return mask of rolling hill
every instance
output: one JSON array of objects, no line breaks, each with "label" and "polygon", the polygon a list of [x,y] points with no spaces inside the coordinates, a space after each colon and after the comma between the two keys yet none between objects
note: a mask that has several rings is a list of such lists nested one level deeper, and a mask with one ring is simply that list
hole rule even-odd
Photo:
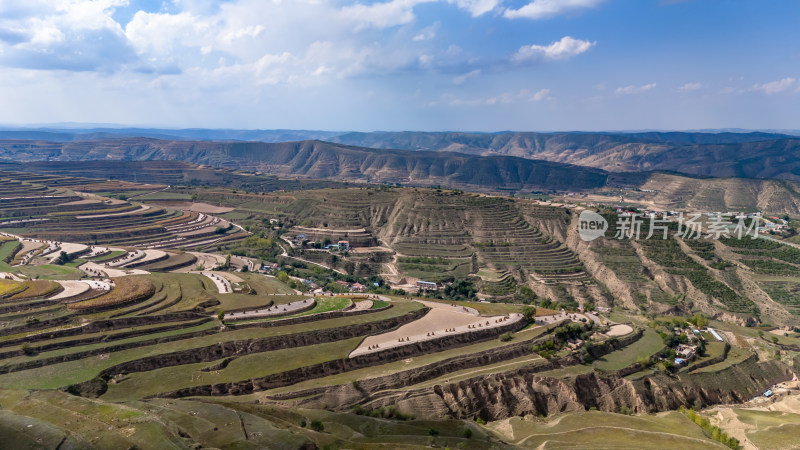
[{"label": "rolling hill", "polygon": [[405,149],[419,151],[442,151],[484,155],[509,155],[598,168],[612,172],[672,171],[699,176],[722,177],[800,179],[800,140],[793,136],[771,133],[683,133],[679,132],[615,133],[506,133],[486,134],[464,133],[386,132],[374,133],[349,133],[330,139],[345,144],[381,148]]},{"label": "rolling hill", "polygon": [[442,152],[415,152],[404,150],[380,150],[314,141],[305,141],[281,143],[178,141],[139,138],[111,140],[69,142],[0,140],[0,156],[17,161],[75,161],[116,160],[120,161],[173,160],[233,169],[242,169],[285,176],[429,185],[442,184],[459,187],[520,190],[529,189],[595,189],[606,185],[607,173],[601,170],[577,167],[565,164],[503,156],[488,157]]},{"label": "rolling hill", "polygon": [[[496,155],[486,156],[447,152],[375,149],[316,141],[278,143],[187,141],[130,138],[110,140],[68,142],[0,140],[0,166],[0,170],[33,172],[42,174],[108,178],[127,181],[177,185],[198,185],[219,184],[267,193],[287,186],[275,184],[278,178],[293,178],[292,189],[320,188],[333,183],[343,184],[349,182],[387,183],[417,186],[443,186],[483,192],[535,192],[572,191],[620,196],[620,188],[645,190],[637,193],[638,200],[662,209],[689,208],[705,211],[756,210],[779,214],[800,214],[800,183],[791,179],[765,179],[734,177],[712,178],[657,171],[619,172],[547,161]],[[767,164],[759,161],[739,161],[740,165],[761,166],[763,170]],[[791,165],[781,163],[770,167],[775,170],[784,170]],[[247,175],[241,170],[265,174],[257,179]],[[718,160],[726,156],[721,149]],[[774,141],[759,141],[751,145]]]}]

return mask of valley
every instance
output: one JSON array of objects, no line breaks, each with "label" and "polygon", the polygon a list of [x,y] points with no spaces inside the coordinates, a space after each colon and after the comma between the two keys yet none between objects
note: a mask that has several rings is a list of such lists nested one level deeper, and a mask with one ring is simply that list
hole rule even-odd
[{"label": "valley", "polygon": [[[584,205],[464,192],[455,189],[356,184],[319,180],[285,180],[250,173],[157,162],[137,162],[143,182],[91,178],[92,165],[68,176],[17,171],[0,172],[2,284],[0,310],[0,434],[24,447],[28,434],[22,424],[37,426],[43,439],[94,447],[152,442],[177,449],[195,445],[258,446],[260,442],[347,446],[411,444],[519,448],[553,442],[546,429],[569,424],[580,410],[598,424],[594,436],[613,434],[619,420],[657,445],[682,442],[712,448],[721,442],[674,410],[740,403],[795,375],[800,357],[800,317],[792,296],[797,249],[777,241],[721,239],[618,240],[612,210],[599,208],[611,221],[605,237],[588,243],[578,238],[577,218]],[[83,412],[56,418],[47,413],[54,407]],[[693,350],[687,363],[674,363],[686,347]],[[98,425],[109,429],[99,441],[93,431]],[[155,184],[170,166],[169,184]],[[211,182],[189,182],[198,172]],[[228,176],[234,188],[212,180]],[[735,434],[740,442],[749,442],[750,435]]]}]

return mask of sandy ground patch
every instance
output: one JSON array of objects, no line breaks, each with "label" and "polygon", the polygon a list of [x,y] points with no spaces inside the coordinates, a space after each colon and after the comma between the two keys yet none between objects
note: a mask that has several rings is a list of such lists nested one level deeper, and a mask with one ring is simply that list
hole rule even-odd
[{"label": "sandy ground patch", "polygon": [[189,205],[189,210],[196,212],[209,213],[225,213],[230,212],[234,210],[234,208],[217,206],[206,203],[196,202]]},{"label": "sandy ground patch", "polygon": [[82,294],[90,289],[89,284],[82,281],[77,281],[67,280],[65,281],[56,281],[64,288],[61,292],[54,296],[49,298],[52,300],[66,299]]},{"label": "sandy ground patch", "polygon": [[92,246],[90,252],[82,257],[85,258],[91,258],[101,256],[109,253],[113,250],[107,247],[96,246]]},{"label": "sandy ground patch", "polygon": [[514,440],[514,436],[513,427],[510,422],[511,418],[489,423],[487,427],[492,429],[498,433],[502,434],[507,440],[512,441]]},{"label": "sandy ground patch", "polygon": [[144,258],[147,254],[142,250],[136,250],[133,252],[129,252],[122,256],[110,262],[104,262],[101,264],[105,267],[122,267],[126,265],[140,260]]},{"label": "sandy ground patch", "polygon": [[769,333],[780,336],[783,336],[785,332],[786,333],[791,333],[792,331],[793,330],[789,327],[786,327],[782,328],[777,328],[769,331]]},{"label": "sandy ground patch", "polygon": [[373,305],[373,301],[371,300],[365,300],[363,301],[359,301],[354,304],[354,308],[349,311],[358,311],[371,309]]},{"label": "sandy ground patch", "polygon": [[[138,264],[144,264],[150,262],[155,261],[169,254],[165,251],[159,250],[144,250],[145,255],[136,261],[134,261]],[[126,264],[130,264],[134,262],[130,262]]]},{"label": "sandy ground patch", "polygon": [[15,274],[6,272],[0,272],[0,279],[4,279],[16,281],[26,281],[26,279],[21,278]]},{"label": "sandy ground patch", "polygon": [[148,200],[144,201],[157,202],[161,205],[186,211],[190,211],[202,213],[220,214],[230,212],[235,208],[218,206],[201,202],[178,202],[170,201]]},{"label": "sandy ground patch", "polygon": [[312,298],[306,298],[298,301],[277,305],[262,309],[229,314],[225,316],[225,320],[241,320],[266,317],[273,317],[289,315],[313,308],[316,304],[316,301]]},{"label": "sandy ground patch", "polygon": [[374,247],[354,247],[349,250],[352,253],[378,253],[380,252],[391,253],[395,252],[391,249],[386,247],[379,246]]},{"label": "sandy ground patch", "polygon": [[17,257],[20,257],[20,264],[24,265],[28,263],[32,259],[33,255],[29,255],[44,245],[44,242],[38,240],[26,239],[22,239],[20,242],[22,243],[22,247],[18,253],[17,252]]},{"label": "sandy ground patch", "polygon": [[419,319],[387,333],[367,337],[358,348],[351,353],[350,357],[394,347],[407,345],[411,342],[417,342],[434,339],[447,335],[473,332],[481,329],[498,327],[522,320],[522,314],[512,314],[504,316],[480,317],[474,309],[435,302],[418,301],[431,309],[426,315]]},{"label": "sandy ground patch", "polygon": [[86,199],[101,201],[106,202],[112,205],[119,205],[127,203],[125,200],[120,199],[103,197],[96,194],[91,193],[74,191],[75,194],[82,197]]},{"label": "sandy ground patch", "polygon": [[181,273],[188,273],[197,272],[197,267],[202,265],[202,269],[212,269],[222,264],[226,261],[224,256],[207,253],[197,252],[187,252],[197,258],[197,262],[192,265],[176,269],[170,272]]},{"label": "sandy ground patch", "polygon": [[611,326],[609,330],[606,334],[608,336],[623,336],[633,332],[633,328],[631,326],[624,324],[616,324]]},{"label": "sandy ground patch", "polygon": [[580,322],[584,319],[593,321],[598,324],[601,322],[599,318],[593,314],[587,313],[579,313],[559,312],[559,313],[551,315],[536,316],[535,321],[536,325],[544,325],[565,320],[571,320],[576,322]]},{"label": "sandy ground patch", "polygon": [[85,250],[89,247],[83,244],[67,243],[63,243],[59,245],[60,249],[48,256],[48,261],[52,262],[57,259],[62,251],[68,254],[73,254]]},{"label": "sandy ground patch", "polygon": [[232,293],[232,287],[230,281],[226,278],[214,272],[200,272],[206,277],[213,281],[219,293]]},{"label": "sandy ground patch", "polygon": [[115,269],[102,266],[93,262],[87,262],[77,268],[85,272],[90,276],[118,277],[132,275],[145,275],[150,273],[146,271],[138,269]]},{"label": "sandy ground patch", "polygon": [[245,281],[245,280],[238,276],[234,274],[228,272],[224,272],[216,271],[212,273],[214,273],[221,276],[225,278],[232,283],[241,283]]},{"label": "sandy ground patch", "polygon": [[244,257],[233,255],[231,258],[231,265],[237,268],[237,270],[241,270],[242,267],[248,266],[248,270],[252,272],[256,270],[256,265],[258,261],[251,258]]}]

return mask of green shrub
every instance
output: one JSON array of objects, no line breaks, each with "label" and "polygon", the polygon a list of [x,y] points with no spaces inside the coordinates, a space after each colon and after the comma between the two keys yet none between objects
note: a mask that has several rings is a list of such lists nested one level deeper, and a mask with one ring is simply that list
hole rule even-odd
[{"label": "green shrub", "polygon": [[524,317],[527,321],[531,321],[534,320],[536,313],[536,308],[532,306],[526,306],[522,308],[522,313]]}]

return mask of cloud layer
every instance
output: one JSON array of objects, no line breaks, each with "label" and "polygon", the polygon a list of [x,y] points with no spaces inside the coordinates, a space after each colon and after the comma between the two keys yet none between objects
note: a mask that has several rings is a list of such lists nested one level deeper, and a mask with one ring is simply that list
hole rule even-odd
[{"label": "cloud layer", "polygon": [[[613,2],[597,0],[0,0],[0,123],[91,122],[191,126],[365,129],[542,129],[666,127],[684,121],[690,129],[715,123],[688,123],[715,119],[725,126],[748,126],[741,122],[723,122],[730,116],[797,123],[795,104],[800,87],[792,52],[774,42],[797,42],[800,35],[790,18],[800,14],[800,4],[776,2],[762,7],[769,23],[752,23],[755,34],[727,33],[723,25],[708,27],[709,20],[732,8],[745,13],[750,4],[745,0],[732,0],[723,7],[715,2]],[[730,48],[739,49],[735,57],[727,57]],[[751,61],[745,71],[740,61]]]}]

